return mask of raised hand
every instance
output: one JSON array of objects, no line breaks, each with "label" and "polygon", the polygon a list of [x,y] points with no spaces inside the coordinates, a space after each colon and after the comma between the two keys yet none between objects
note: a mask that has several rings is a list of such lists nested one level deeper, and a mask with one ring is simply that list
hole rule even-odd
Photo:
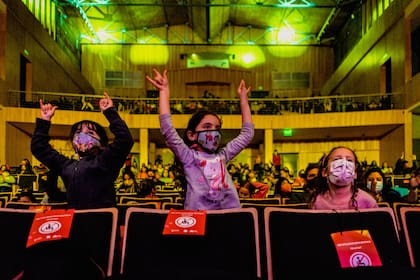
[{"label": "raised hand", "polygon": [[44,104],[42,99],[39,100],[41,112],[41,118],[44,120],[50,121],[54,115],[55,114],[55,110],[59,107],[51,104],[50,103]]},{"label": "raised hand", "polygon": [[107,92],[105,90],[104,94],[104,98],[100,99],[99,104],[100,110],[103,111],[104,111],[109,108],[113,106],[113,102],[111,98],[109,96]]},{"label": "raised hand", "polygon": [[166,68],[161,74],[158,70],[154,69],[153,70],[155,74],[155,76],[153,80],[150,76],[146,76],[147,80],[155,86],[159,91],[159,110],[160,114],[170,114],[170,107],[169,96],[170,98],[169,84],[167,76],[167,72]]},{"label": "raised hand", "polygon": [[240,98],[241,97],[247,97],[251,89],[251,87],[249,87],[247,88],[244,80],[241,80],[241,81],[238,87],[237,92]]},{"label": "raised hand", "polygon": [[167,70],[165,69],[161,74],[158,70],[154,69],[153,70],[155,74],[155,76],[153,80],[150,76],[146,76],[147,80],[153,84],[156,88],[162,91],[162,90],[166,90],[169,88],[167,74]]}]

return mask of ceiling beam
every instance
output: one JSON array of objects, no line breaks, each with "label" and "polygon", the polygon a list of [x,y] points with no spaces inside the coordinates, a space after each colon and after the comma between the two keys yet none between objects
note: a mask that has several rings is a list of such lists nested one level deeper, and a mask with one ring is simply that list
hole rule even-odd
[{"label": "ceiling beam", "polygon": [[243,8],[288,8],[292,9],[301,8],[324,8],[331,9],[340,5],[335,4],[326,5],[306,4],[281,4],[283,3],[275,4],[237,4],[230,3],[228,4],[210,3],[207,0],[206,3],[192,3],[184,4],[180,5],[176,3],[156,3],[158,2],[150,3],[116,3],[112,2],[110,3],[93,3],[89,2],[73,3],[69,2],[63,3],[57,3],[61,6],[75,6],[79,7],[114,6],[141,7],[181,7],[179,6],[188,7],[220,7]]}]

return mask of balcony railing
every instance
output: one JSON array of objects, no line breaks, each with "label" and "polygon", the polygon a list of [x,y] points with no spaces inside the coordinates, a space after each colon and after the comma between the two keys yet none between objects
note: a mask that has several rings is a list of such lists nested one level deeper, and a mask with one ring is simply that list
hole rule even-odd
[{"label": "balcony railing", "polygon": [[[387,110],[394,109],[405,109],[403,93],[389,93],[387,94],[371,94],[322,96],[295,98],[250,98],[249,101],[252,113],[258,115],[279,115],[293,113],[301,114],[356,111]],[[62,110],[83,111],[99,111],[98,100],[104,97],[101,95],[93,95],[65,93],[9,91],[7,101],[3,106],[10,107],[39,108],[39,100],[56,105]],[[171,98],[170,102],[171,106],[171,110],[173,114],[191,114],[198,110],[206,109],[218,114],[240,114],[239,99],[235,98],[226,99],[220,98]],[[158,106],[159,102],[158,98],[129,98],[113,96],[111,95],[114,105],[121,112],[126,112],[132,114],[158,114]]]}]

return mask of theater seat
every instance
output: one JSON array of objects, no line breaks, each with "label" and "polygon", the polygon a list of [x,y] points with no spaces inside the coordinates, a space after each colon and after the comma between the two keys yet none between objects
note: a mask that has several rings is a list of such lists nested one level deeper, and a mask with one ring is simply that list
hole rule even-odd
[{"label": "theater seat", "polygon": [[[264,214],[266,241],[268,280],[277,280],[298,279],[304,272],[312,278],[327,279],[401,279],[405,277],[417,277],[409,265],[408,259],[401,245],[392,209],[387,207],[373,208],[375,209],[345,210],[336,211],[328,210],[294,209],[273,207],[267,207]],[[373,267],[341,268],[336,249],[331,237],[331,233],[362,229],[368,230],[375,245],[382,263],[381,267]]]},{"label": "theater seat", "polygon": [[404,239],[406,242],[406,246],[409,255],[411,266],[419,271],[419,277],[420,275],[420,268],[419,270],[420,264],[420,207],[402,207],[400,209],[401,215],[402,231],[405,237]]},{"label": "theater seat", "polygon": [[125,237],[123,247],[121,273],[123,279],[131,279],[154,280],[159,279],[206,280],[231,280],[235,279],[242,280],[260,279],[259,246],[258,240],[259,236],[257,222],[257,213],[255,209],[239,209],[206,211],[205,236],[189,235],[163,235],[164,225],[169,211],[137,208],[128,208],[126,214]]},{"label": "theater seat", "polygon": [[[0,208],[0,240],[2,240],[2,254],[0,254],[0,261],[1,265],[0,274],[0,279],[11,279],[25,270],[34,272],[45,275],[43,279],[50,279],[57,276],[52,274],[56,267],[52,264],[33,262],[33,260],[43,260],[48,259],[58,264],[61,258],[70,260],[87,256],[95,265],[99,266],[98,271],[103,271],[106,277],[111,277],[113,273],[114,250],[115,246],[117,222],[117,208],[109,208],[82,210],[76,210],[73,219],[70,231],[69,238],[58,241],[48,241],[36,244],[32,247],[26,248],[27,239],[37,210],[31,210],[4,208]],[[63,272],[55,271],[57,273],[63,273],[57,279],[68,279],[68,275]],[[59,251],[60,248],[67,248],[68,251]],[[78,270],[78,267],[68,268],[71,270]],[[34,270],[38,264],[38,271]]]}]

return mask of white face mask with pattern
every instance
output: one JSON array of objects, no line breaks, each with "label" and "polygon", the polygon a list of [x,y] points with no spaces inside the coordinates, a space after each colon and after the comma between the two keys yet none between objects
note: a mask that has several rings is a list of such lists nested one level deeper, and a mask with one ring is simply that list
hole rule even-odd
[{"label": "white face mask with pattern", "polygon": [[[376,181],[376,186],[375,191],[376,193],[380,193],[382,191],[383,187],[383,182],[381,181]],[[367,188],[372,191],[372,182],[370,181],[368,182],[367,183]]]},{"label": "white face mask with pattern", "polygon": [[349,161],[345,159],[338,159],[333,161],[332,161],[329,168],[329,174],[328,178],[331,183],[338,186],[346,186],[352,183],[354,179],[355,170],[355,166],[354,162]]}]

